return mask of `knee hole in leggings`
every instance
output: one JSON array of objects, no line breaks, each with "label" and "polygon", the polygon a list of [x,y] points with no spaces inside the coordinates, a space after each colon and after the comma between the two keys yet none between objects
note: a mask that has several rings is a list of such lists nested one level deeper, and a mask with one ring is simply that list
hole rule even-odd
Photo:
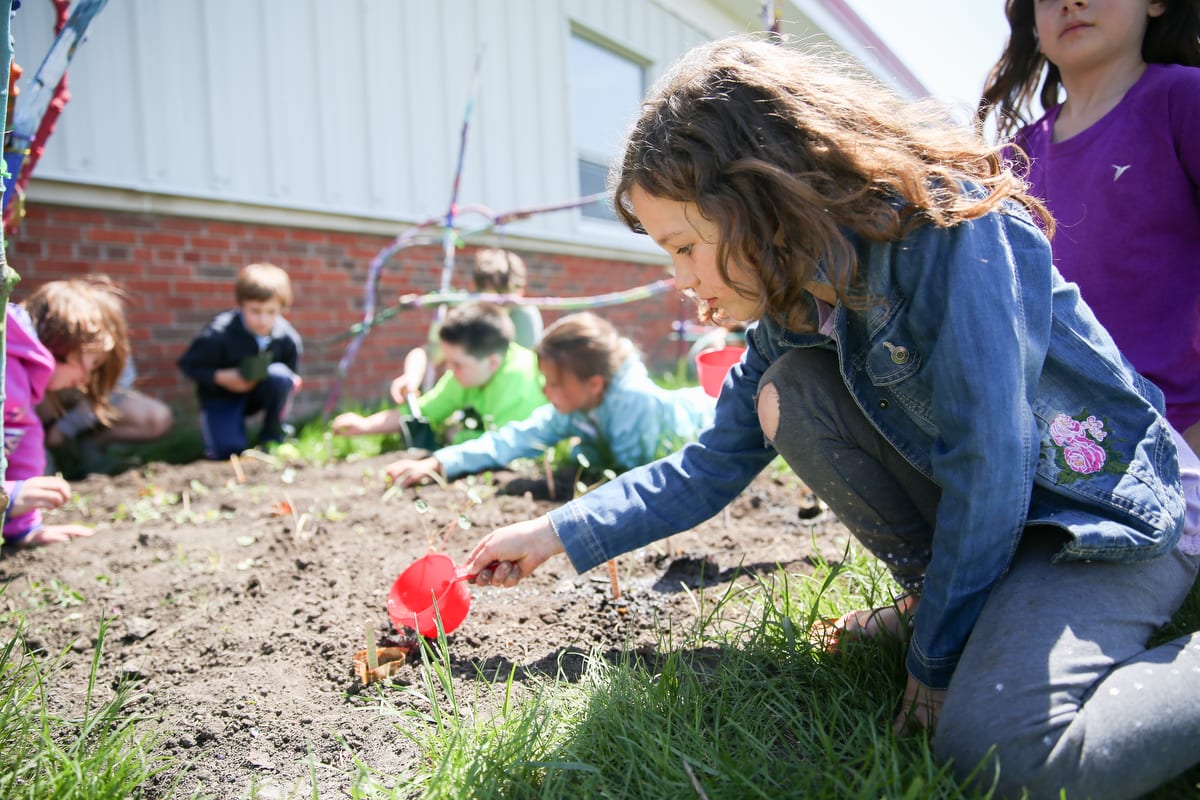
[{"label": "knee hole in leggings", "polygon": [[766,439],[770,441],[774,440],[778,431],[780,413],[779,408],[779,395],[774,383],[768,382],[761,387],[757,397],[757,408],[760,425]]}]

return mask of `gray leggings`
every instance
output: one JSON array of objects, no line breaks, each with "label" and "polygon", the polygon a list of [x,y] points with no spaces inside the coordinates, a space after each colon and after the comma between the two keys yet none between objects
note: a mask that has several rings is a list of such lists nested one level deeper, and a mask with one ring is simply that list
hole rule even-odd
[{"label": "gray leggings", "polygon": [[[964,780],[982,764],[978,777],[985,785],[997,779],[1000,796],[1056,797],[1065,786],[1069,798],[1128,798],[1138,796],[1200,762],[1200,632],[1147,650],[1149,637],[1169,620],[1192,588],[1200,562],[1177,551],[1140,564],[1051,562],[1064,534],[1054,528],[1029,527],[1008,571],[993,589],[953,676],[933,741],[935,753]],[[919,590],[930,549],[939,489],[888,445],[858,409],[838,374],[835,354],[807,348],[790,352],[770,367],[760,385],[773,384],[779,396],[779,424],[774,446],[801,479],[823,499],[864,546],[882,559],[903,586]]]}]

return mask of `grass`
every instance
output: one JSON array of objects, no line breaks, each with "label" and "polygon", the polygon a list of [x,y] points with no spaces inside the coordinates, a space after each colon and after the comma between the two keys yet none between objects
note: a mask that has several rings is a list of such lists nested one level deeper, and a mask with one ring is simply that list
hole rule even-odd
[{"label": "grass", "polygon": [[140,729],[141,718],[131,710],[137,699],[130,685],[122,682],[112,693],[97,686],[96,677],[108,625],[102,623],[90,669],[82,715],[68,717],[51,710],[61,705],[60,660],[26,648],[22,617],[19,613],[6,621],[17,623],[16,631],[0,651],[0,774],[0,798],[40,800],[47,798],[125,798],[138,794],[155,774],[169,766],[165,758],[149,754],[155,734]]},{"label": "grass", "polygon": [[[625,649],[617,656],[592,651],[582,672],[560,668],[557,675],[479,674],[474,682],[456,681],[444,636],[423,648],[418,686],[378,688],[381,711],[394,719],[397,731],[419,744],[423,758],[402,775],[383,774],[354,757],[355,798],[629,798],[692,797],[705,799],[755,797],[854,798],[991,798],[985,775],[964,787],[933,759],[925,737],[897,739],[890,730],[904,680],[901,643],[854,645],[836,658],[811,645],[805,633],[816,619],[886,602],[896,589],[880,564],[854,548],[837,568],[819,564],[814,576],[778,573],[730,588],[719,596],[693,593],[699,621],[686,632],[664,627],[652,651]],[[136,699],[128,684],[103,693],[95,681],[106,629],[101,626],[81,717],[58,714],[58,661],[24,647],[24,609],[0,615],[15,631],[0,655],[0,798],[119,798],[142,795],[167,761],[152,754],[154,722],[133,714]],[[399,437],[333,437],[315,421],[276,452],[282,457],[315,463],[373,455],[399,446]],[[1170,625],[1155,638],[1160,641],[1200,628],[1200,583]],[[1150,795],[1158,800],[1198,796],[1200,767]],[[76,592],[54,581],[37,589],[44,604],[73,604]],[[155,797],[174,797],[174,786],[155,787]]]},{"label": "grass", "polygon": [[469,796],[519,798],[637,797],[770,798],[990,797],[985,790],[963,790],[932,758],[924,738],[894,740],[889,728],[903,678],[902,644],[853,647],[837,658],[812,645],[804,634],[817,617],[885,601],[893,587],[874,560],[853,552],[844,567],[822,573],[830,580],[777,573],[745,587],[733,586],[716,600],[695,594],[699,622],[677,640],[668,628],[650,656],[627,649],[611,660],[592,652],[580,680],[561,675],[524,681],[531,686],[516,687],[512,674],[481,682],[500,709],[485,720],[472,715],[477,703],[454,698],[437,642],[428,650],[423,665],[426,695],[444,710],[437,719],[401,711],[386,693],[381,696],[385,710],[402,718],[397,727],[420,742],[427,759],[416,775],[371,779],[374,792],[391,785],[392,797],[451,798]]},{"label": "grass", "polygon": [[[834,657],[811,644],[804,634],[818,617],[887,602],[895,587],[877,561],[852,549],[837,569],[822,564],[813,577],[777,573],[712,599],[693,594],[700,620],[679,638],[668,628],[651,656],[626,649],[613,660],[593,651],[579,680],[561,674],[515,681],[515,675],[481,676],[473,698],[455,698],[443,640],[426,649],[422,667],[424,686],[401,691],[423,693],[434,713],[403,711],[401,699],[380,693],[383,711],[398,717],[397,729],[419,743],[426,758],[411,775],[395,776],[363,775],[364,796],[447,798],[754,798],[992,798],[988,776],[980,774],[963,786],[933,759],[926,736],[896,739],[890,728],[904,682],[902,643],[861,643]],[[1152,798],[1195,797],[1200,779],[1200,767],[1153,793]],[[1162,637],[1200,628],[1200,585],[1168,631]],[[480,706],[498,709],[485,719],[475,716]]]}]

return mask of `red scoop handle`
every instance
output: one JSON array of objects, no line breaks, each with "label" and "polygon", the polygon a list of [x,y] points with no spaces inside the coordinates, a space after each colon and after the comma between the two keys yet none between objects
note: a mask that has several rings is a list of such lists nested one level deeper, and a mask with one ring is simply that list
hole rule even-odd
[{"label": "red scoop handle", "polygon": [[[464,568],[458,567],[456,570],[455,576],[451,582],[461,581],[462,580],[473,581],[478,575],[478,573],[467,573]],[[499,562],[493,562],[487,566],[488,569],[493,568],[499,564]]]}]

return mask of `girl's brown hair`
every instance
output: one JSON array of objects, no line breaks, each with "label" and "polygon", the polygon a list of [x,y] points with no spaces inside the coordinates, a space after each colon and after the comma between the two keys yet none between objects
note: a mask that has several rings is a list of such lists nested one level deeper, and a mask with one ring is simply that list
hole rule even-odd
[{"label": "girl's brown hair", "polygon": [[111,423],[113,412],[109,398],[124,368],[130,350],[122,293],[108,278],[101,276],[87,279],[74,279],[49,282],[38,288],[21,304],[28,312],[40,341],[61,364],[78,354],[95,354],[102,357],[89,377],[85,392],[99,420],[105,424]]},{"label": "girl's brown hair", "polygon": [[[820,261],[844,302],[858,305],[855,250],[846,232],[877,241],[895,240],[922,223],[947,227],[985,214],[1012,197],[1043,216],[1042,205],[1025,193],[1026,185],[1006,167],[999,152],[971,130],[952,124],[936,106],[911,106],[840,61],[749,37],[736,37],[697,47],[667,72],[650,91],[609,178],[617,212],[630,228],[642,230],[628,195],[635,185],[656,197],[696,204],[696,212],[719,226],[717,265],[725,281],[744,297],[759,301],[759,315],[769,313],[789,325],[803,326],[799,302]],[[742,267],[743,281],[730,278],[731,258]],[[965,182],[978,188],[965,192]]]},{"label": "girl's brown hair", "polygon": [[[1010,138],[1031,119],[1033,98],[1036,92],[1043,112],[1059,102],[1061,78],[1058,68],[1047,60],[1040,51],[1036,30],[1034,0],[1006,0],[1005,11],[1010,27],[1010,35],[1002,55],[989,74],[978,111],[981,123],[995,113],[997,131],[1002,139]],[[1160,0],[1166,5],[1162,15],[1149,18],[1141,53],[1143,62],[1200,66],[1200,0]]]},{"label": "girl's brown hair", "polygon": [[539,359],[548,361],[582,381],[596,375],[602,376],[608,386],[633,349],[632,343],[619,335],[615,328],[606,320],[589,311],[566,315],[548,327],[535,349]]}]

